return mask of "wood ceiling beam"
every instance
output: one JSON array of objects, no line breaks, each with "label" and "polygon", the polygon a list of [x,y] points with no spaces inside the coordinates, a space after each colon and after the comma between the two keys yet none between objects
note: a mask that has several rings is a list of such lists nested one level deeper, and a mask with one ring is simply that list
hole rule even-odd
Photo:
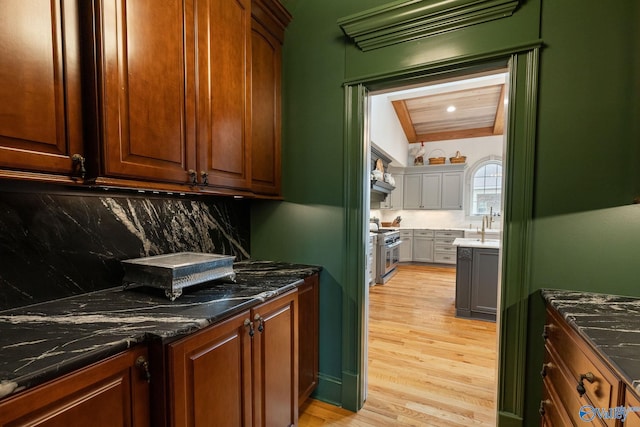
[{"label": "wood ceiling beam", "polygon": [[494,124],[493,135],[502,135],[504,131],[504,110],[505,88],[504,83],[501,88],[500,95],[499,95]]},{"label": "wood ceiling beam", "polygon": [[409,143],[419,142],[409,113],[406,104],[404,100],[399,100],[397,101],[392,101],[392,104],[398,118]]},{"label": "wood ceiling beam", "polygon": [[430,133],[417,135],[417,141],[429,142],[470,138],[489,136],[494,135],[494,127],[485,127],[479,128],[462,130]]}]

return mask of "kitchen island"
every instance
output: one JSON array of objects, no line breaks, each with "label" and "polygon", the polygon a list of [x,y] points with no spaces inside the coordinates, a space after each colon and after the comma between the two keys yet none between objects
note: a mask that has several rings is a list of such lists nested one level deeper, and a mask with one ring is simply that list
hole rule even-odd
[{"label": "kitchen island", "polygon": [[496,321],[498,283],[499,263],[499,253],[500,241],[495,239],[458,238],[452,243],[456,248],[457,261],[456,276],[456,295],[455,304],[457,317],[478,319],[492,321]]},{"label": "kitchen island", "polygon": [[234,264],[236,283],[220,281],[210,282],[190,288],[174,301],[167,300],[162,290],[140,286],[124,289],[120,286],[110,289],[0,312],[0,347],[2,356],[0,360],[0,399],[97,362],[139,344],[154,341],[169,342],[186,336],[296,288],[309,276],[319,273],[321,267],[264,261],[242,261]]}]

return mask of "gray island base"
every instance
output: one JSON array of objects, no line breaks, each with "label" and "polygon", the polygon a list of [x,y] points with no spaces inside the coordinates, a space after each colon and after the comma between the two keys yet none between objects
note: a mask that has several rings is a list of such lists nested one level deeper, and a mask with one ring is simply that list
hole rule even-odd
[{"label": "gray island base", "polygon": [[487,239],[483,242],[479,239],[472,239],[458,238],[453,243],[457,248],[456,289],[455,307],[456,311],[456,317],[496,321],[499,259],[499,240]]}]

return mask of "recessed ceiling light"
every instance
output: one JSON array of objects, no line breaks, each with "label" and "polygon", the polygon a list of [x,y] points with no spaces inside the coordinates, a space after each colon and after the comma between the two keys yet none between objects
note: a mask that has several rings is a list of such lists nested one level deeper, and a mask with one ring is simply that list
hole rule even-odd
[{"label": "recessed ceiling light", "polygon": [[456,107],[452,105],[452,106],[447,107],[447,112],[454,112],[456,109]]}]

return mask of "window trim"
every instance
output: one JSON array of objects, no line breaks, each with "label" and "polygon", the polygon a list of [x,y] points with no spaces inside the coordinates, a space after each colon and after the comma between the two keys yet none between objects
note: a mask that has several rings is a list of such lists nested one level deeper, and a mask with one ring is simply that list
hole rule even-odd
[{"label": "window trim", "polygon": [[482,158],[473,163],[473,165],[469,168],[465,178],[466,184],[466,193],[465,214],[468,219],[479,219],[483,217],[483,215],[477,214],[472,214],[471,212],[473,204],[473,178],[479,169],[488,164],[499,164],[502,168],[503,172],[501,190],[501,207],[504,200],[504,165],[502,156],[494,155],[490,155]]}]

